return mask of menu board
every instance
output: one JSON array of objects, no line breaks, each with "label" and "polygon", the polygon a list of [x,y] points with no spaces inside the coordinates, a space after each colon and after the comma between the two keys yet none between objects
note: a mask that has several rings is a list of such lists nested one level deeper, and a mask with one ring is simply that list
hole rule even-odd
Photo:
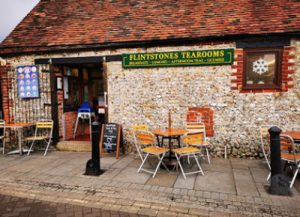
[{"label": "menu board", "polygon": [[37,66],[33,65],[29,66],[21,66],[17,67],[17,71],[18,91],[18,96],[21,98],[35,98],[39,97],[39,85],[38,70]]},{"label": "menu board", "polygon": [[103,124],[102,127],[100,141],[100,158],[102,155],[102,151],[103,145],[108,152],[115,151],[116,151],[116,158],[118,159],[119,157],[121,133],[121,126],[118,124],[113,123],[109,123],[107,124]]}]

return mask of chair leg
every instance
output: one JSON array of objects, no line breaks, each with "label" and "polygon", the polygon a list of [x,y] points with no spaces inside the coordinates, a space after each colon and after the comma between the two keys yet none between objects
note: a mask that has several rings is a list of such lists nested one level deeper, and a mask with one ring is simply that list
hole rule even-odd
[{"label": "chair leg", "polygon": [[2,142],[3,146],[3,156],[5,153],[5,139],[4,137]]},{"label": "chair leg", "polygon": [[268,182],[271,177],[271,172],[269,172],[267,179]]},{"label": "chair leg", "polygon": [[160,158],[158,155],[156,155],[159,160],[159,163],[158,163],[156,168],[153,174],[152,178],[154,178],[160,166],[165,155],[165,154],[164,152]]},{"label": "chair leg", "polygon": [[139,168],[137,172],[139,173],[147,159],[149,155],[149,153],[147,153],[145,157],[142,162],[142,163]]},{"label": "chair leg", "polygon": [[27,154],[29,156],[32,148],[35,140],[33,140]]},{"label": "chair leg", "polygon": [[197,165],[201,174],[204,176],[204,171],[203,173],[202,167],[201,167],[197,157],[196,154],[193,154],[194,157]]},{"label": "chair leg", "polygon": [[204,149],[206,149],[206,153],[208,162],[210,165],[210,157],[209,152],[207,147]]},{"label": "chair leg", "polygon": [[79,120],[79,119],[78,115],[76,121],[75,125],[73,138],[75,139],[77,129]]},{"label": "chair leg", "polygon": [[299,171],[299,169],[300,165],[298,165],[293,177],[292,182],[291,180],[290,188],[292,188],[296,178]]},{"label": "chair leg", "polygon": [[47,146],[45,151],[44,156],[46,156],[49,146],[51,142],[51,139],[49,139],[48,143],[47,141]]},{"label": "chair leg", "polygon": [[176,152],[175,155],[175,156],[179,165],[181,171],[184,178],[185,180],[186,178],[186,176],[180,161],[180,155],[179,158]]}]

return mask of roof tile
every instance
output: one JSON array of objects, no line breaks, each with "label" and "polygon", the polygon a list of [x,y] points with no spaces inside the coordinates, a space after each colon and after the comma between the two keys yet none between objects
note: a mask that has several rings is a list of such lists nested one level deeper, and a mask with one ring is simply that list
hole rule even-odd
[{"label": "roof tile", "polygon": [[292,0],[263,0],[259,1],[247,0],[231,0],[200,1],[188,0],[183,1],[175,0],[160,0],[158,5],[157,1],[149,0],[138,1],[134,0],[87,0],[83,1],[71,0],[42,0],[24,19],[6,39],[0,44],[0,54],[28,51],[49,50],[51,46],[58,46],[73,47],[77,45],[99,45],[118,42],[125,43],[135,41],[145,41],[171,39],[178,39],[190,37],[197,38],[213,36],[280,33],[289,32],[300,32],[300,1]]}]

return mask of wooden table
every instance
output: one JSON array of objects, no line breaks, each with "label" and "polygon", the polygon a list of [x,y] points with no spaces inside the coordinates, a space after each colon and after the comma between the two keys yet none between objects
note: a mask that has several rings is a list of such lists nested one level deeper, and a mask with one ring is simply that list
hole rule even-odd
[{"label": "wooden table", "polygon": [[34,123],[30,123],[16,122],[15,123],[11,122],[12,123],[5,123],[4,128],[8,128],[17,130],[18,134],[18,142],[19,150],[18,150],[20,155],[22,155],[22,142],[23,144],[22,138],[23,132],[23,128],[30,127],[35,125]]},{"label": "wooden table", "polygon": [[[180,142],[180,137],[186,133],[188,131],[184,129],[178,129],[170,128],[172,129],[167,129],[161,130],[163,129],[157,129],[152,131],[157,137],[158,143],[160,143],[159,140],[159,136],[161,136],[163,138],[168,138],[169,140],[169,147],[170,153],[172,150],[172,144],[171,139],[175,139],[173,138],[179,139]],[[169,154],[169,160],[171,163],[172,156],[171,158],[171,154]],[[180,143],[179,144],[180,146]]]}]

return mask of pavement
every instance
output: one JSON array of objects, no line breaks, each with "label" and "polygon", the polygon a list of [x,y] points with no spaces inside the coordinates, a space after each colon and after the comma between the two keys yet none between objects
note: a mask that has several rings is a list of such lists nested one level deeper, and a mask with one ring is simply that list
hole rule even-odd
[{"label": "pavement", "polygon": [[268,194],[268,184],[266,180],[268,173],[267,167],[263,160],[235,159],[229,159],[213,158],[209,165],[204,158],[201,162],[205,175],[195,174],[187,176],[187,180],[183,178],[179,171],[170,171],[160,170],[155,178],[146,172],[136,173],[141,162],[140,158],[132,154],[123,156],[118,160],[112,155],[107,155],[101,159],[101,168],[106,171],[101,176],[89,176],[83,175],[85,171],[85,164],[92,154],[81,152],[49,151],[45,158],[40,151],[29,156],[9,155],[0,155],[0,216],[107,216],[223,216],[300,216],[300,181],[299,176],[291,190],[292,194],[288,196],[280,196]]}]

